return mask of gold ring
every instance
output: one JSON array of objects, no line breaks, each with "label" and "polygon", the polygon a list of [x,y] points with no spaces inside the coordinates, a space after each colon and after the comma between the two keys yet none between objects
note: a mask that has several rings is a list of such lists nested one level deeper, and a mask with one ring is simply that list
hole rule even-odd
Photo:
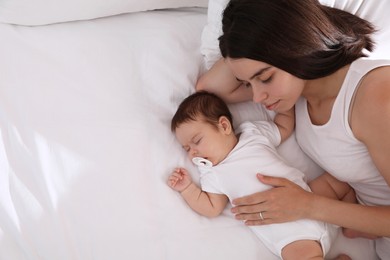
[{"label": "gold ring", "polygon": [[265,219],[263,215],[263,212],[259,212],[260,219],[263,221]]}]

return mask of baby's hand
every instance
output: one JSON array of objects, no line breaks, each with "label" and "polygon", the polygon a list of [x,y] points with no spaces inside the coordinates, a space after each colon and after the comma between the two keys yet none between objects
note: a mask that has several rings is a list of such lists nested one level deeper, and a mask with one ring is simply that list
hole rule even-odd
[{"label": "baby's hand", "polygon": [[192,182],[192,180],[190,176],[187,171],[183,168],[176,168],[171,174],[168,179],[168,180],[167,184],[173,189],[179,192],[181,192],[185,190]]}]

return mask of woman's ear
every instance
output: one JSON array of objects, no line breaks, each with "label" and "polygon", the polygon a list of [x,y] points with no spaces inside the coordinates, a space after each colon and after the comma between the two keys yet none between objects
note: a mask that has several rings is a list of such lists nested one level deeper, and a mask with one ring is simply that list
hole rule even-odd
[{"label": "woman's ear", "polygon": [[219,119],[219,125],[221,129],[224,133],[229,134],[231,133],[233,129],[232,130],[232,126],[229,120],[226,116],[221,116]]}]

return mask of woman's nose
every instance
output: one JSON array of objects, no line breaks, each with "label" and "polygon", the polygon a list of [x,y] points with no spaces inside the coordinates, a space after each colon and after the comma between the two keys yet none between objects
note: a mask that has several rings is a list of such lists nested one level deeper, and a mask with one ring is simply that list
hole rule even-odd
[{"label": "woman's nose", "polygon": [[259,88],[254,87],[253,90],[253,102],[257,103],[261,103],[265,101],[268,97],[268,94],[264,91]]}]

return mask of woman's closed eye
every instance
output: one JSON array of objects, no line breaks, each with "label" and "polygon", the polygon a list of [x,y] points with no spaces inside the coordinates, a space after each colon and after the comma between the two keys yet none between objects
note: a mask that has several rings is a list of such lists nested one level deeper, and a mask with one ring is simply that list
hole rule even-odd
[{"label": "woman's closed eye", "polygon": [[[266,84],[271,82],[273,78],[274,77],[270,76],[268,78],[257,76],[259,77],[255,79],[259,81],[263,84]],[[247,88],[251,88],[252,86],[250,82],[243,81],[241,84]]]},{"label": "woman's closed eye", "polygon": [[270,83],[272,80],[272,76],[264,80],[262,80],[262,83],[267,84],[265,83]]},{"label": "woman's closed eye", "polygon": [[258,76],[257,81],[258,79],[261,83],[265,84],[271,82],[273,77],[271,76],[273,75],[266,77],[265,78],[263,74],[262,76]]}]

